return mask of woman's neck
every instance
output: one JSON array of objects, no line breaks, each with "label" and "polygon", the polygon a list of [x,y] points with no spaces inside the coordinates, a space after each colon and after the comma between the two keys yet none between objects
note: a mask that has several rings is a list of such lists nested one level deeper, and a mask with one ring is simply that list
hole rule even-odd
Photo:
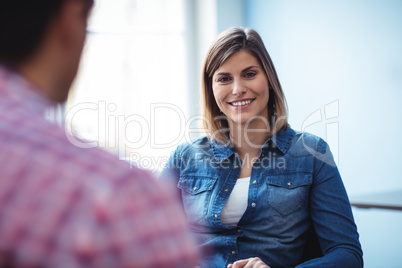
[{"label": "woman's neck", "polygon": [[269,128],[267,128],[266,124],[260,124],[257,122],[252,123],[247,125],[243,124],[229,124],[230,130],[230,139],[233,146],[237,154],[243,159],[247,156],[251,158],[258,157],[260,154],[262,146],[271,135],[271,132]]}]

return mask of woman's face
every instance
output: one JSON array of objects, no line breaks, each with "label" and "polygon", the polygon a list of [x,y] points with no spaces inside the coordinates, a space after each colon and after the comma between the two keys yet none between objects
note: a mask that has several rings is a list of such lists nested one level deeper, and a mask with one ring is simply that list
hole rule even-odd
[{"label": "woman's face", "polygon": [[257,59],[249,52],[245,50],[241,50],[231,56],[217,69],[212,78],[212,87],[214,96],[218,106],[222,112],[226,115],[230,123],[243,125],[250,122],[258,117],[268,119],[268,113],[269,85],[264,70]]}]

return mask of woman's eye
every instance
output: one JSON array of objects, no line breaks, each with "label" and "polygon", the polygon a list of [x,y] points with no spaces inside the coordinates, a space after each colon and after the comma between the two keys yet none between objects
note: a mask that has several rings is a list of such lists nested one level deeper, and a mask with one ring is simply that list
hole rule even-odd
[{"label": "woman's eye", "polygon": [[251,78],[255,76],[257,74],[253,72],[249,72],[245,74],[246,79],[247,78]]},{"label": "woman's eye", "polygon": [[228,77],[222,77],[218,79],[218,82],[224,82],[222,83],[230,81],[230,78]]}]

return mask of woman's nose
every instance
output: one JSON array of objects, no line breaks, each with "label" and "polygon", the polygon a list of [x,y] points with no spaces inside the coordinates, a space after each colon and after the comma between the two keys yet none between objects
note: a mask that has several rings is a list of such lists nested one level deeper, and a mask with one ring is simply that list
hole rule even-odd
[{"label": "woman's nose", "polygon": [[245,93],[247,89],[246,88],[244,84],[243,85],[242,81],[236,80],[234,80],[232,92],[232,94],[236,96],[240,96]]}]

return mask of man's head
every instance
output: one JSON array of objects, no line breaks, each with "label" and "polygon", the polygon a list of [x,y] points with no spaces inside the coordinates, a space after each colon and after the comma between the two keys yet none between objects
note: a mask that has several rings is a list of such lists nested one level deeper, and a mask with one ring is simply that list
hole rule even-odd
[{"label": "man's head", "polygon": [[87,18],[94,0],[13,0],[11,1],[0,1],[0,63],[15,69],[32,80],[50,98],[59,102],[65,101],[69,89],[77,71],[86,33]]}]

